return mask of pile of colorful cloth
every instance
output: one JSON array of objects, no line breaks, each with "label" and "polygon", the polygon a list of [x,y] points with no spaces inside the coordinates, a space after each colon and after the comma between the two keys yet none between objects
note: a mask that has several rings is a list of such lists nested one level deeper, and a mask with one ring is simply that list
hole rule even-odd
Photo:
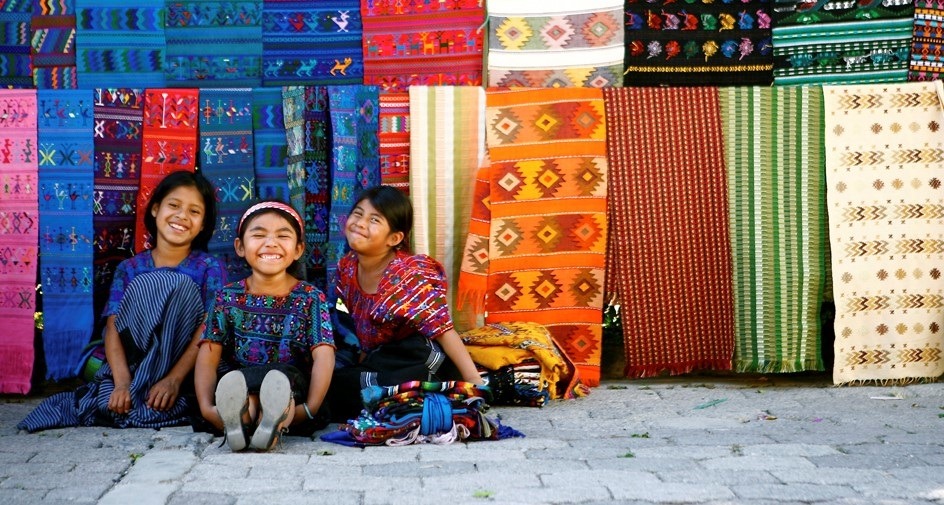
[{"label": "pile of colorful cloth", "polygon": [[321,440],[358,447],[388,445],[394,446],[425,443],[448,444],[457,441],[497,440],[507,438],[525,436],[519,432],[485,416],[491,395],[488,387],[460,381],[434,382],[413,381],[394,386],[370,386],[362,390],[364,408],[358,417],[340,425],[337,431],[323,434]]}]

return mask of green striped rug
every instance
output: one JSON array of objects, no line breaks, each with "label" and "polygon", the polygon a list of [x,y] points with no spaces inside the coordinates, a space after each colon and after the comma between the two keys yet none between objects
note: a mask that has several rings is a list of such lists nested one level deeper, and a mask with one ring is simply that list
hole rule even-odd
[{"label": "green striped rug", "polygon": [[793,372],[824,369],[821,342],[820,307],[827,293],[828,268],[822,125],[822,92],[820,87],[732,87],[719,89],[725,136],[725,156],[728,169],[729,213],[735,296],[735,369],[739,372]]}]

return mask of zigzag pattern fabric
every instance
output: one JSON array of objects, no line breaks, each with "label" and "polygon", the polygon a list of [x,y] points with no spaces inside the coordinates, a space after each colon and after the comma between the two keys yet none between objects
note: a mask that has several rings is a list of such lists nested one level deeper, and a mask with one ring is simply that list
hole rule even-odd
[{"label": "zigzag pattern fabric", "polygon": [[485,130],[484,116],[485,94],[481,87],[425,86],[410,86],[410,109],[421,117],[436,118],[435,121],[421,122],[410,132],[411,159],[414,163],[409,186],[414,209],[413,251],[418,254],[426,254],[435,258],[444,266],[448,280],[447,297],[456,329],[461,332],[476,327],[476,314],[471,310],[457,309],[457,286],[471,212],[476,170],[485,162],[484,140]]},{"label": "zigzag pattern fabric", "polygon": [[237,256],[233,246],[240,217],[256,197],[252,127],[253,95],[251,89],[206,89],[200,91],[200,117],[199,122],[200,172],[212,182],[217,191],[218,198],[217,205],[218,215],[215,231],[208,245],[208,252],[219,258],[227,273],[228,283],[247,277],[251,272],[245,260]]},{"label": "zigzag pattern fabric", "polygon": [[926,81],[940,79],[942,71],[944,71],[944,3],[939,0],[914,0],[914,26],[908,76],[908,81]]},{"label": "zigzag pattern fabric", "polygon": [[76,64],[78,87],[82,89],[107,88],[114,87],[118,84],[127,88],[163,87],[165,83],[164,72],[165,46],[165,0],[137,0],[131,6],[127,0],[76,0]]},{"label": "zigzag pattern fabric", "polygon": [[827,200],[836,308],[833,380],[836,384],[871,382],[886,384],[936,379],[944,373],[942,317],[944,313],[944,291],[940,279],[944,266],[944,200],[942,193],[944,141],[941,136],[944,112],[941,101],[944,91],[941,81],[880,85],[834,86],[824,87]]},{"label": "zigzag pattern fabric", "polygon": [[32,0],[10,0],[0,4],[0,61],[0,86],[15,88],[33,88],[33,83],[31,59],[31,32]]},{"label": "zigzag pattern fabric", "polygon": [[262,34],[263,54],[262,69],[263,73],[262,80],[264,86],[270,86],[362,84],[364,75],[360,5],[359,0],[321,0],[314,2],[299,0],[263,0]]},{"label": "zigzag pattern fabric", "polygon": [[628,377],[649,377],[663,373],[682,374],[698,369],[731,370],[734,347],[733,286],[727,200],[727,184],[717,87],[615,88],[603,90],[609,129],[607,138],[610,169],[608,209],[611,237],[607,246],[609,291],[619,297]]},{"label": "zigzag pattern fabric", "polygon": [[578,6],[570,2],[538,2],[523,0],[497,0],[488,3],[489,37],[487,59],[488,85],[495,87],[605,87],[620,86],[622,82],[624,53],[623,0],[583,0]]},{"label": "zigzag pattern fabric", "polygon": [[797,0],[781,1],[776,3],[773,33],[774,63],[774,84],[781,85],[812,84],[845,84],[891,82],[903,82],[907,78],[910,58],[911,40],[914,27],[912,0],[868,0],[853,2],[838,0],[821,0],[811,5]]},{"label": "zigzag pattern fabric", "polygon": [[35,90],[0,90],[0,106],[7,111],[0,120],[0,177],[4,181],[0,191],[0,275],[3,281],[0,291],[0,318],[3,322],[4,331],[0,340],[0,393],[27,394],[30,390],[34,359],[33,343],[35,334],[34,317],[36,309],[36,287],[39,235],[37,129],[36,115],[37,97]]},{"label": "zigzag pattern fabric", "polygon": [[40,274],[44,317],[43,338],[47,379],[58,380],[73,376],[82,351],[92,334],[94,317],[93,310],[93,135],[92,124],[93,94],[91,90],[39,90],[38,153],[40,249]]},{"label": "zigzag pattern fabric", "polygon": [[[331,141],[331,197],[325,260],[328,279],[334,279],[338,262],[347,250],[347,243],[343,231],[346,220],[355,200],[364,189],[380,184],[378,156],[378,115],[379,109],[378,90],[377,86],[333,86],[328,88]],[[327,292],[334,292],[334,286],[328,286]]]},{"label": "zigzag pattern fabric", "polygon": [[198,118],[198,89],[151,89],[145,90],[144,112],[142,134],[142,159],[140,183],[136,215],[135,250],[139,252],[148,248],[147,244],[149,240],[143,221],[147,204],[155,187],[167,174],[179,170],[195,171]]},{"label": "zigzag pattern fabric", "polygon": [[[94,269],[94,315],[97,319],[104,309],[115,269],[120,262],[134,255],[134,237],[137,199],[140,185],[142,132],[144,94],[142,90],[127,88],[94,89],[94,105],[93,109],[94,179],[93,225],[95,235],[93,243]],[[101,331],[101,320],[96,319],[96,335]]]},{"label": "zigzag pattern fabric", "polygon": [[262,0],[235,0],[224,2],[213,0],[167,1],[165,37],[167,44],[164,69],[167,86],[184,87],[249,87],[261,85],[262,43]]},{"label": "zigzag pattern fabric", "polygon": [[484,298],[485,323],[532,321],[546,326],[565,353],[571,357],[588,385],[598,385],[600,376],[605,251],[607,240],[607,172],[606,142],[608,122],[605,117],[602,90],[587,88],[486,90],[486,141],[491,162],[488,172],[488,219],[475,213],[482,208],[475,204],[472,220],[489,220],[487,243],[471,238],[466,246],[459,289],[461,299],[472,301],[473,307],[481,307]]},{"label": "zigzag pattern fabric", "polygon": [[822,92],[820,87],[795,86],[774,88],[736,87],[718,89],[724,127],[725,159],[728,170],[728,201],[734,285],[735,348],[734,365],[737,372],[781,373],[824,369],[820,338],[822,329],[821,308],[827,297],[826,289],[829,276],[828,238],[826,226],[824,158],[822,150]]},{"label": "zigzag pattern fabric", "polygon": [[451,2],[430,2],[426,0],[373,0],[360,3],[363,26],[364,84],[377,85],[381,91],[395,91],[406,92],[411,85],[481,85],[483,72],[484,4],[481,0],[455,0]]},{"label": "zigzag pattern fabric", "polygon": [[33,70],[33,83],[37,89],[75,89],[77,85],[75,42],[76,34],[75,0],[33,0],[33,13],[30,23],[32,32],[31,45],[31,55]]},{"label": "zigzag pattern fabric", "polygon": [[256,189],[259,199],[276,199],[289,202],[288,182],[286,170],[288,160],[285,121],[283,114],[282,93],[281,88],[252,88],[252,114],[253,126],[254,158]]}]

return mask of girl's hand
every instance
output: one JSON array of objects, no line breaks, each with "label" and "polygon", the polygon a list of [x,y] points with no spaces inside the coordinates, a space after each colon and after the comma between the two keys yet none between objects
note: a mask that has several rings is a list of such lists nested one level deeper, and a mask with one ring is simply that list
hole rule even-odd
[{"label": "girl's hand", "polygon": [[124,415],[131,411],[132,404],[129,386],[120,386],[116,385],[109,398],[108,409],[113,412],[120,415]]},{"label": "girl's hand", "polygon": [[163,378],[152,386],[149,392],[148,397],[146,402],[149,407],[155,410],[162,411],[168,410],[174,405],[179,394],[180,385],[178,381],[168,376]]}]

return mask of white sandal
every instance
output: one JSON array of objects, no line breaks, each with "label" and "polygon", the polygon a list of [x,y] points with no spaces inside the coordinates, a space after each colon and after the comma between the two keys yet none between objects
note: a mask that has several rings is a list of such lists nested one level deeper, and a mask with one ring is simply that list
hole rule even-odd
[{"label": "white sandal", "polygon": [[260,388],[259,399],[262,412],[259,422],[251,438],[250,445],[253,449],[264,450],[269,450],[281,440],[281,435],[288,430],[280,425],[287,419],[292,401],[292,393],[289,379],[284,373],[278,370],[271,370],[265,376]]},{"label": "white sandal", "polygon": [[224,424],[224,437],[232,451],[240,451],[246,448],[246,436],[243,430],[243,416],[248,409],[248,390],[245,377],[241,371],[231,371],[222,377],[217,386],[215,394],[216,406]]}]

